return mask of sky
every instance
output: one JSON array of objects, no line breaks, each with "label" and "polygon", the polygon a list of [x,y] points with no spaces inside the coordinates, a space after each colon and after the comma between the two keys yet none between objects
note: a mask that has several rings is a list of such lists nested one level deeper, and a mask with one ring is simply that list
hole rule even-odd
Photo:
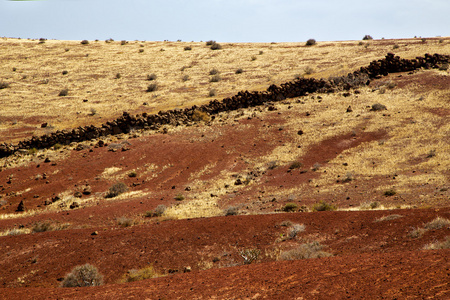
[{"label": "sky", "polygon": [[318,41],[360,40],[367,34],[376,39],[450,36],[450,0],[300,0],[56,0],[22,1],[0,0],[0,36],[20,38],[41,38],[67,40],[92,40],[99,39],[161,41],[165,40],[200,41],[215,40],[219,42],[302,42],[312,38]]}]

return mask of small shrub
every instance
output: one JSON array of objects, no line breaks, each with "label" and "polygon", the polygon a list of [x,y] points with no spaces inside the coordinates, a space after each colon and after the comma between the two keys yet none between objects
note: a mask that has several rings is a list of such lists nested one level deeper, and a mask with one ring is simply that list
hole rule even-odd
[{"label": "small shrub", "polygon": [[140,50],[137,52],[142,53],[144,52],[144,49],[138,49]]},{"label": "small shrub", "polygon": [[68,73],[68,71],[67,70],[63,70],[62,73],[62,75],[67,75]]},{"label": "small shrub", "polygon": [[322,166],[318,163],[315,163],[312,168],[313,172],[314,171],[320,170],[318,169]]},{"label": "small shrub", "polygon": [[152,81],[157,79],[157,75],[153,73],[149,75],[147,75],[147,79],[148,81]]},{"label": "small shrub", "polygon": [[415,228],[408,233],[408,236],[412,238],[418,238],[423,236],[423,235],[427,230],[423,228],[422,228],[419,227]]},{"label": "small shrub", "polygon": [[122,40],[121,43],[121,45],[126,45],[128,42],[126,40]]},{"label": "small shrub", "polygon": [[52,225],[49,221],[39,221],[34,224],[31,230],[34,233],[40,232],[44,232],[53,230],[53,226]]},{"label": "small shrub", "polygon": [[210,80],[210,82],[217,82],[221,81],[221,79],[220,75],[216,74],[218,75],[213,75]]},{"label": "small shrub", "polygon": [[371,209],[374,209],[379,207],[380,205],[381,204],[377,201],[374,201],[369,204],[369,205]]},{"label": "small shrub", "polygon": [[449,63],[446,63],[442,64],[439,68],[439,70],[444,71],[448,70],[449,68]]},{"label": "small shrub", "polygon": [[33,155],[37,153],[38,151],[38,149],[36,148],[32,148],[28,149],[28,154]]},{"label": "small shrub", "polygon": [[396,87],[396,83],[395,83],[391,81],[389,81],[386,86],[388,89],[394,89]]},{"label": "small shrub", "polygon": [[392,196],[396,194],[396,191],[392,189],[388,189],[390,190],[386,190],[384,193],[384,197],[385,196],[387,197]]},{"label": "small shrub", "polygon": [[290,170],[291,168],[291,170],[300,168],[304,165],[300,162],[296,161],[292,163],[289,167]]},{"label": "small shrub", "polygon": [[321,250],[325,247],[318,242],[314,241],[312,242],[303,244],[296,248],[291,250],[282,252],[280,255],[280,260],[291,260],[306,259],[326,257],[332,256],[332,254]]},{"label": "small shrub", "polygon": [[254,61],[258,58],[256,56],[252,56],[251,59],[251,61]]},{"label": "small shrub", "polygon": [[313,208],[311,209],[314,211],[332,211],[336,210],[336,207],[334,205],[327,203],[323,201],[319,201],[321,202],[314,204]]},{"label": "small shrub", "polygon": [[157,206],[154,211],[154,215],[159,217],[163,215],[166,209],[166,206],[161,204]]},{"label": "small shrub", "polygon": [[392,220],[403,217],[402,215],[394,214],[386,216],[384,216],[379,218],[374,221],[375,222],[391,221]]},{"label": "small shrub", "polygon": [[304,231],[305,229],[305,225],[301,224],[295,224],[290,227],[287,234],[287,238],[290,239],[294,239],[297,235],[299,233]]},{"label": "small shrub", "polygon": [[210,49],[213,50],[217,50],[222,49],[222,46],[219,44],[215,42],[211,45]]},{"label": "small shrub", "polygon": [[62,287],[78,287],[95,286],[99,286],[103,284],[103,276],[99,272],[97,268],[89,264],[84,264],[86,265],[77,266],[73,268],[69,274],[67,274],[62,283]]},{"label": "small shrub", "polygon": [[429,222],[424,225],[424,228],[428,230],[439,229],[450,226],[450,220],[440,217],[438,217]]},{"label": "small shrub", "polygon": [[385,110],[387,109],[385,105],[378,103],[374,104],[373,103],[371,110],[372,111],[380,111]]},{"label": "small shrub", "polygon": [[214,75],[219,74],[219,71],[215,68],[209,71],[209,75]]},{"label": "small shrub", "polygon": [[216,89],[210,89],[209,92],[209,97],[213,97],[217,95],[217,93]]},{"label": "small shrub", "polygon": [[125,183],[121,182],[118,182],[109,188],[109,190],[106,196],[106,198],[112,198],[117,196],[127,191],[128,189],[128,188]]},{"label": "small shrub", "polygon": [[69,91],[68,89],[64,89],[60,91],[58,95],[59,96],[67,96]]},{"label": "small shrub", "polygon": [[262,55],[264,53],[261,49],[259,52],[259,55]]},{"label": "small shrub", "polygon": [[186,51],[188,51],[192,50],[192,47],[191,46],[188,46],[184,47],[185,52]]},{"label": "small shrub", "polygon": [[277,166],[278,168],[278,161],[272,161],[268,163],[268,170],[272,170],[276,168]]},{"label": "small shrub", "polygon": [[283,207],[283,211],[288,212],[293,212],[297,210],[298,209],[298,205],[294,203],[288,203]]},{"label": "small shrub", "polygon": [[244,264],[250,264],[258,259],[259,255],[262,252],[258,249],[247,249],[239,251],[239,255],[244,259]]},{"label": "small shrub", "polygon": [[206,112],[199,110],[194,110],[192,117],[192,120],[197,122],[200,121],[209,122],[210,120],[210,116]]},{"label": "small shrub", "polygon": [[304,69],[305,74],[310,75],[314,73],[314,69],[308,66]]},{"label": "small shrub", "polygon": [[153,84],[149,84],[147,87],[146,93],[147,92],[153,92],[157,90],[158,89],[158,85],[155,83],[151,83]]},{"label": "small shrub", "polygon": [[82,44],[84,45],[89,44],[89,41],[87,40],[82,40],[81,43]]},{"label": "small shrub", "polygon": [[190,79],[189,75],[185,75],[182,77],[182,81],[185,82],[189,80]]},{"label": "small shrub", "polygon": [[0,82],[0,90],[3,89],[8,88],[9,87],[9,83],[1,81]]},{"label": "small shrub", "polygon": [[425,250],[433,250],[446,249],[450,249],[450,236],[447,236],[444,241],[440,242],[436,242],[428,244],[425,246],[424,247]]},{"label": "small shrub", "polygon": [[243,69],[242,68],[238,68],[235,72],[235,74],[239,74],[243,73]]},{"label": "small shrub", "polygon": [[128,272],[125,276],[124,281],[127,282],[133,282],[162,276],[160,274],[156,272],[152,265],[142,269],[133,269],[129,271]]},{"label": "small shrub", "polygon": [[45,43],[47,39],[45,38],[40,38],[39,40],[39,44],[41,44]]},{"label": "small shrub", "polygon": [[227,208],[224,211],[224,215],[227,216],[238,215],[239,208],[235,206],[231,206]]},{"label": "small shrub", "polygon": [[443,39],[439,39],[439,43],[441,44],[445,41]]},{"label": "small shrub", "polygon": [[130,218],[125,217],[121,217],[117,219],[117,224],[121,227],[129,227],[133,225],[134,225],[134,220]]},{"label": "small shrub", "polygon": [[396,43],[393,47],[393,49],[398,49],[399,47],[398,43],[397,45]]},{"label": "small shrub", "polygon": [[53,149],[56,150],[58,150],[62,148],[63,146],[61,144],[57,143],[54,145],[53,144]]},{"label": "small shrub", "polygon": [[216,43],[216,41],[212,40],[208,40],[210,41],[206,41],[206,46],[210,46]]},{"label": "small shrub", "polygon": [[316,40],[314,39],[308,39],[306,43],[306,46],[312,46],[316,44]]},{"label": "small shrub", "polygon": [[373,40],[372,36],[368,35],[365,35],[363,38],[363,40]]},{"label": "small shrub", "polygon": [[177,194],[174,198],[175,200],[180,201],[184,200],[186,198],[181,194]]},{"label": "small shrub", "polygon": [[128,173],[128,177],[132,178],[137,177],[137,172],[136,171],[132,171]]}]

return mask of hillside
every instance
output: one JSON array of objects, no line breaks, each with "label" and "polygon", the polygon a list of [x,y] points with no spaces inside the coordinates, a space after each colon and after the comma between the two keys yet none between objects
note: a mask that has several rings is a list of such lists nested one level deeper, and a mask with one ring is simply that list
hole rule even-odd
[{"label": "hillside", "polygon": [[[162,115],[164,111],[185,111],[196,104],[198,117],[152,126],[135,127],[80,142],[52,145],[44,149],[24,148],[0,159],[0,299],[99,298],[205,299],[368,298],[426,298],[445,299],[450,296],[448,250],[450,227],[449,187],[450,167],[450,72],[444,60],[432,66],[370,78],[368,85],[338,86],[254,105],[223,111],[201,110],[214,100],[231,99],[241,91],[259,92],[263,100],[269,91],[298,79],[298,85],[343,76],[369,66],[372,61],[381,60],[390,52],[410,60],[427,53],[450,54],[450,38],[430,39],[324,42],[308,47],[302,43],[222,44],[222,49],[212,50],[203,43],[118,41],[40,41],[0,39],[0,81],[9,85],[0,90],[0,134],[2,143],[17,144],[35,136],[105,124],[129,116]],[[104,276],[104,286],[89,288],[59,288],[62,280],[73,267],[87,263],[94,265]],[[124,277],[150,266],[160,278],[124,283]],[[294,253],[305,252],[312,258],[288,260]],[[157,91],[146,91],[150,84],[157,82]],[[57,96],[66,87],[68,96]],[[216,82],[210,81],[216,74],[221,78]],[[152,73],[157,79],[147,80]],[[251,252],[255,260],[247,260]]]}]

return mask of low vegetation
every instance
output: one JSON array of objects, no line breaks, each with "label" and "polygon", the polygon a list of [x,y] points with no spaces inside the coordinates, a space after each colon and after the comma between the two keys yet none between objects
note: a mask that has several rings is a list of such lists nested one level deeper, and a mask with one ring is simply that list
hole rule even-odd
[{"label": "low vegetation", "polygon": [[306,259],[326,257],[332,256],[332,254],[328,252],[323,251],[324,246],[317,242],[318,241],[314,241],[309,243],[305,243],[296,248],[287,251],[281,252],[279,260],[291,260]]},{"label": "low vegetation", "polygon": [[117,196],[128,191],[128,188],[125,183],[121,182],[118,182],[110,187],[105,197],[108,198],[112,198]]},{"label": "low vegetation", "polygon": [[320,201],[320,202],[313,205],[312,210],[313,211],[333,211],[337,209],[336,206],[333,205],[323,201]]},{"label": "low vegetation", "polygon": [[141,269],[134,269],[130,270],[124,275],[123,282],[133,282],[148,279],[159,277],[163,276],[157,272],[154,268],[153,266],[149,266]]},{"label": "low vegetation", "polygon": [[77,266],[72,269],[70,273],[66,275],[66,276],[62,282],[61,287],[81,287],[98,286],[103,285],[103,275],[99,273],[98,269],[94,266],[89,264],[84,264],[86,265]]}]

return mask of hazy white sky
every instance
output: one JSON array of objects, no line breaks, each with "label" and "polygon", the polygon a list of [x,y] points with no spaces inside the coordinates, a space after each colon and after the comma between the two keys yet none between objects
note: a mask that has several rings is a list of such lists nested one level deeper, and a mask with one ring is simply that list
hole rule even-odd
[{"label": "hazy white sky", "polygon": [[0,36],[27,38],[39,38],[77,40],[88,40],[112,38],[116,40],[170,40],[197,41],[216,40],[222,42],[296,42],[314,38],[319,41],[346,40],[359,40],[368,33],[375,38],[411,38],[415,36],[429,37],[450,35],[450,0],[311,0],[153,0],[62,0],[18,1],[0,0]]}]

